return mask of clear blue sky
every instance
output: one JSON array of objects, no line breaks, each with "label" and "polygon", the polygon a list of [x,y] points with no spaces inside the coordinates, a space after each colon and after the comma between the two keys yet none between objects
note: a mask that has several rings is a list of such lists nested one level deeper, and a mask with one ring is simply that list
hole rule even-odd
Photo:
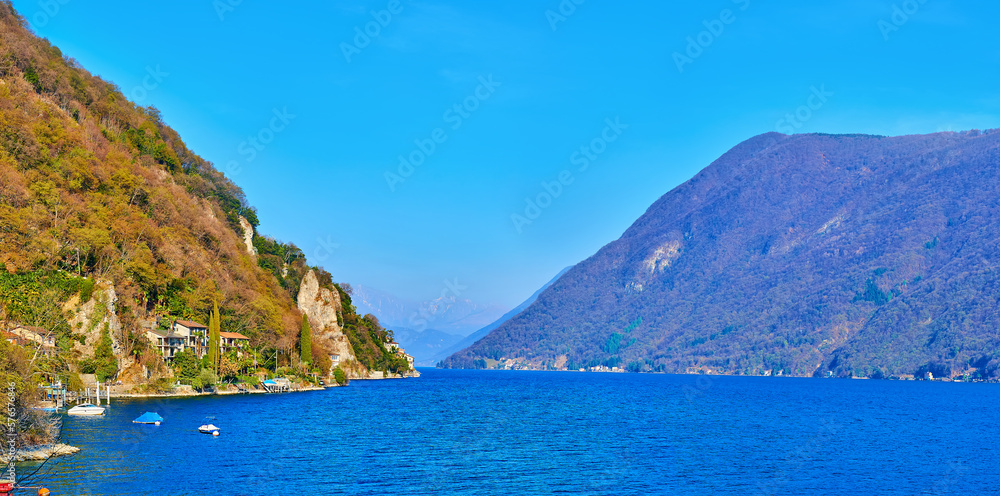
[{"label": "clear blue sky", "polygon": [[[260,211],[261,232],[298,245],[339,280],[368,285],[413,299],[434,298],[457,278],[465,298],[514,306],[563,268],[586,258],[617,237],[656,200],[742,140],[769,131],[899,134],[1000,127],[1000,40],[995,36],[998,2],[848,0],[833,2],[730,0],[687,2],[587,0],[580,5],[557,0],[531,2],[399,1],[250,2],[219,10],[238,0],[161,2],[54,0],[14,0],[15,7],[65,53],[147,105],[154,104],[194,150],[223,170],[234,160],[240,166],[230,174]],[[572,180],[532,223],[517,229],[510,215],[524,212],[526,197],[536,198],[567,169]],[[419,150],[414,141],[435,138],[440,141],[422,164],[392,190],[384,173],[398,173],[399,157]],[[367,47],[343,50],[372,19],[370,10],[397,9]],[[615,118],[628,127],[611,143],[594,142]],[[266,131],[277,108],[295,115],[279,133]],[[578,148],[592,144],[602,152],[582,171]],[[251,135],[265,139],[250,162]],[[491,78],[500,86],[480,89],[480,78]],[[796,111],[804,122],[781,121]],[[337,243],[327,256],[320,242]],[[463,102],[475,111],[452,109]]]}]

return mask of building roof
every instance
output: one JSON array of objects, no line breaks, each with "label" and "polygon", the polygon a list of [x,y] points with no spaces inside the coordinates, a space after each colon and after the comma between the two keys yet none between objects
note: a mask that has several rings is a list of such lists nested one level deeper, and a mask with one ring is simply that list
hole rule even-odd
[{"label": "building roof", "polygon": [[44,336],[48,334],[47,330],[43,328],[34,326],[30,326],[16,325],[11,330],[11,332],[16,331],[27,331],[35,334],[40,336]]},{"label": "building roof", "polygon": [[22,345],[27,341],[27,339],[7,331],[2,331],[2,335],[3,339],[11,341],[15,344]]},{"label": "building roof", "polygon": [[239,333],[231,332],[220,332],[220,337],[225,338],[232,339],[245,340],[249,340],[251,339]]},{"label": "building roof", "polygon": [[171,331],[165,331],[157,329],[146,329],[146,332],[152,333],[162,338],[184,339],[186,337],[181,335],[175,334]]},{"label": "building roof", "polygon": [[187,320],[178,320],[174,322],[189,329],[200,328],[207,329],[207,326],[201,324],[193,321]]},{"label": "building roof", "polygon": [[38,327],[17,325],[10,330],[10,333],[20,336],[26,340],[41,344],[44,346],[52,346],[55,342],[55,336],[44,328]]}]

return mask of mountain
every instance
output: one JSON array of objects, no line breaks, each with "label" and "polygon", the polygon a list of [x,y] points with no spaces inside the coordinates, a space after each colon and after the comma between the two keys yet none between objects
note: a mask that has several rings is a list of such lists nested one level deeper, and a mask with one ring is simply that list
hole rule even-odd
[{"label": "mountain", "polygon": [[998,376],[1000,355],[1000,131],[970,132],[915,136],[803,135],[762,134],[737,146],[688,181],[662,197],[618,239],[573,268],[542,294],[532,306],[470,347],[444,361],[445,367],[572,369],[598,365],[622,367],[632,371],[691,372],[768,375],[883,377],[926,374]]},{"label": "mountain", "polygon": [[456,281],[447,286],[440,297],[432,300],[421,302],[404,299],[383,291],[361,285],[354,285],[352,294],[358,313],[362,315],[369,314],[376,316],[381,323],[392,329],[408,329],[412,331],[421,332],[429,328],[442,332],[459,336],[465,336],[492,322],[504,313],[505,309],[498,305],[476,303],[455,295],[464,289]]},{"label": "mountain", "polygon": [[434,358],[442,355],[447,356],[453,353],[445,351],[454,348],[455,343],[464,340],[462,336],[448,333],[433,329],[416,330],[394,326],[393,331],[396,341],[405,349],[406,353],[414,357],[414,363],[418,366],[432,366],[437,363]]},{"label": "mountain", "polygon": [[455,342],[449,346],[443,347],[418,365],[433,365],[438,363],[455,353],[471,346],[475,343],[506,322],[512,319],[523,311],[536,301],[540,294],[548,288],[567,272],[572,268],[567,267],[549,281],[522,303],[493,322],[459,341]]},{"label": "mountain", "polygon": [[[307,307],[314,313],[308,317],[324,327],[315,329],[312,357],[302,357],[301,376],[312,374],[307,364],[326,374],[334,349],[352,360],[342,366],[363,377],[369,370],[403,372],[407,361],[382,346],[389,335],[376,321],[354,315],[350,298],[325,270],[310,266],[301,249],[259,234],[257,216],[241,189],[188,147],[154,107],[140,107],[129,101],[117,86],[91,74],[49,42],[35,36],[8,0],[0,3],[0,202],[0,327],[28,326],[55,338],[55,355],[38,364],[48,375],[98,371],[98,377],[142,381],[199,372],[197,362],[188,369],[170,371],[146,331],[167,329],[174,320],[208,321],[210,310],[218,302],[222,331],[243,333],[262,356],[273,356],[267,367],[298,365],[299,334]],[[250,365],[223,362],[226,377],[256,376]],[[307,281],[313,299],[298,303],[300,290]]]}]

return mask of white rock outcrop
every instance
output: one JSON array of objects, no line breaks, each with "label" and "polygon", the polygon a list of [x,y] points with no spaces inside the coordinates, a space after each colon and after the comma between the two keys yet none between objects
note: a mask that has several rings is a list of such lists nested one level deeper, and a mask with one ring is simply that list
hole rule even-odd
[{"label": "white rock outcrop", "polygon": [[257,250],[253,245],[254,229],[248,220],[241,215],[239,218],[240,225],[243,231],[243,238],[246,248],[248,254],[254,258],[257,254]]},{"label": "white rock outcrop", "polygon": [[342,308],[339,292],[320,287],[318,279],[314,271],[310,270],[303,279],[298,296],[297,304],[300,311],[308,317],[313,333],[314,339],[324,341],[333,354],[339,355],[340,362],[355,361],[355,355],[348,339],[342,332],[343,327],[338,317],[338,311]]}]

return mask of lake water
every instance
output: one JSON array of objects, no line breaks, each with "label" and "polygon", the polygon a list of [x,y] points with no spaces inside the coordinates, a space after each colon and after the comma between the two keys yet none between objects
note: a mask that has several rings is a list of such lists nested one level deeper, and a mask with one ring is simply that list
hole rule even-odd
[{"label": "lake water", "polygon": [[[306,494],[310,495],[563,494],[623,495],[633,494],[981,494],[1000,488],[1000,385],[982,384],[650,375],[426,370],[422,378],[396,381],[355,381],[348,387],[308,393],[115,402],[106,418],[65,418],[63,440],[84,450],[79,454],[49,462],[38,475],[54,495],[207,495]],[[159,412],[167,420],[159,427],[129,423],[146,410]],[[195,431],[210,415],[223,432],[217,439]]]}]

